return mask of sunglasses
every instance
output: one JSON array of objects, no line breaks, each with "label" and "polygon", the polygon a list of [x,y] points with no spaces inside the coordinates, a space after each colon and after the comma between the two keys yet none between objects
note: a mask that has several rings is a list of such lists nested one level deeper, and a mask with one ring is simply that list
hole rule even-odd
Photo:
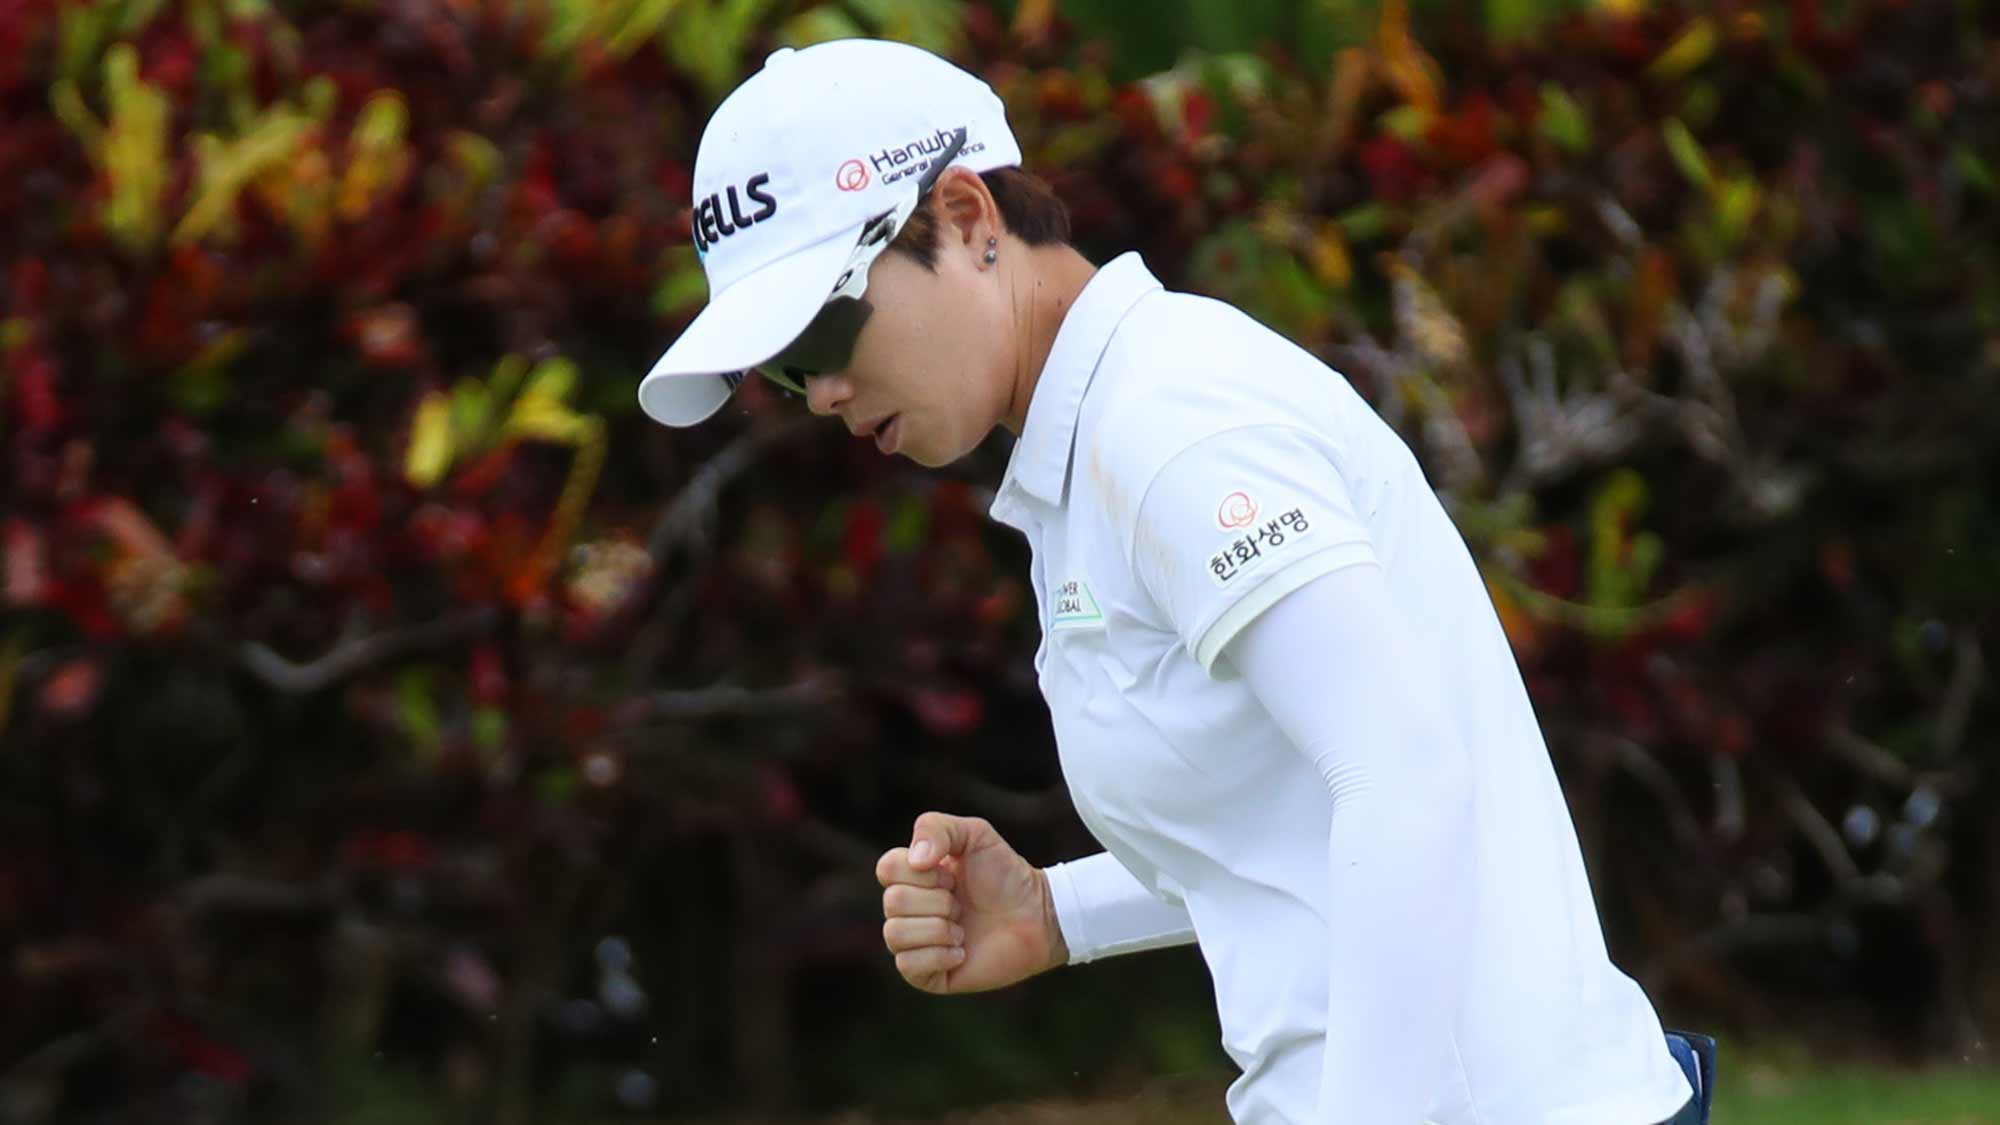
[{"label": "sunglasses", "polygon": [[871,218],[862,230],[857,245],[825,303],[804,330],[777,355],[757,366],[756,370],[787,393],[804,398],[807,379],[816,374],[844,369],[851,360],[854,346],[874,307],[864,297],[870,265],[892,242],[966,143],[967,128],[957,128],[944,148],[916,182],[915,189],[891,209]]}]

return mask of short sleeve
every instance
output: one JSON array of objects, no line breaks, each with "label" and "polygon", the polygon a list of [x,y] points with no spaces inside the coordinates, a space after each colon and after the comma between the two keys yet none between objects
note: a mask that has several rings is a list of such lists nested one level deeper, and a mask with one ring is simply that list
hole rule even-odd
[{"label": "short sleeve", "polygon": [[1288,593],[1322,575],[1352,564],[1377,561],[1364,519],[1357,513],[1347,484],[1319,441],[1307,431],[1285,425],[1254,425],[1208,436],[1172,456],[1145,487],[1132,534],[1132,564],[1138,578],[1167,616],[1189,652],[1212,674],[1216,658],[1236,633]]}]

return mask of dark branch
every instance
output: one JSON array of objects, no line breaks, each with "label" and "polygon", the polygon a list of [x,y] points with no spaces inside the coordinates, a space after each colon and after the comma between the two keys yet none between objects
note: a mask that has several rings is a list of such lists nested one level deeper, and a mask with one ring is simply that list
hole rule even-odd
[{"label": "dark branch", "polygon": [[817,680],[808,680],[779,688],[758,690],[723,684],[700,689],[656,692],[647,698],[643,709],[636,718],[643,720],[687,721],[732,717],[772,717],[799,713],[824,707],[842,698],[842,692],[833,683]]},{"label": "dark branch", "polygon": [[648,547],[656,566],[663,566],[672,550],[680,543],[701,540],[703,527],[717,508],[721,491],[732,481],[755,464],[768,450],[802,431],[813,419],[801,418],[766,427],[753,428],[738,437],[696,471],[679,493],[667,504],[649,536]]},{"label": "dark branch", "polygon": [[413,653],[448,647],[485,634],[498,627],[500,611],[487,607],[457,611],[431,622],[341,642],[325,654],[306,664],[293,663],[259,642],[245,642],[238,651],[238,662],[246,671],[283,694],[308,695],[322,691],[368,669]]}]

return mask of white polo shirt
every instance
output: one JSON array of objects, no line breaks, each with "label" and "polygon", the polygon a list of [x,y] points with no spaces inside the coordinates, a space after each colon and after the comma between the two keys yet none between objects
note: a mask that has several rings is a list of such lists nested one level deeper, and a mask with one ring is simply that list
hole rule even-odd
[{"label": "white polo shirt", "polygon": [[[1312,764],[1294,748],[1222,656],[1230,639],[1259,614],[1314,578],[1356,562],[1376,562],[1413,633],[1407,650],[1432,682],[1415,686],[1443,709],[1473,758],[1477,817],[1471,962],[1454,1037],[1455,1063],[1426,1116],[1437,1125],[1650,1125],[1672,1116],[1691,1094],[1647,996],[1608,959],[1571,819],[1511,651],[1471,557],[1406,446],[1335,371],[1226,303],[1164,290],[1134,253],[1102,266],[1064,317],[991,514],[1027,534],[1044,636],[1035,661],[1078,814],[1109,854],[1051,868],[1052,889],[1073,962],[1195,938],[1214,979],[1224,1048],[1244,1073],[1227,1095],[1233,1120],[1260,1125],[1314,1120],[1329,992],[1328,934],[1330,797]],[[1338,475],[1287,470],[1321,457]]]}]

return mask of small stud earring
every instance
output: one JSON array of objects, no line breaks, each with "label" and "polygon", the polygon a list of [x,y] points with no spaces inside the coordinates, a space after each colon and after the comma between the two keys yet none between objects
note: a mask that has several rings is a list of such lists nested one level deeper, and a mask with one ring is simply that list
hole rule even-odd
[{"label": "small stud earring", "polygon": [[988,265],[994,264],[997,260],[997,238],[989,237],[987,241],[987,249],[984,255],[984,262]]}]

